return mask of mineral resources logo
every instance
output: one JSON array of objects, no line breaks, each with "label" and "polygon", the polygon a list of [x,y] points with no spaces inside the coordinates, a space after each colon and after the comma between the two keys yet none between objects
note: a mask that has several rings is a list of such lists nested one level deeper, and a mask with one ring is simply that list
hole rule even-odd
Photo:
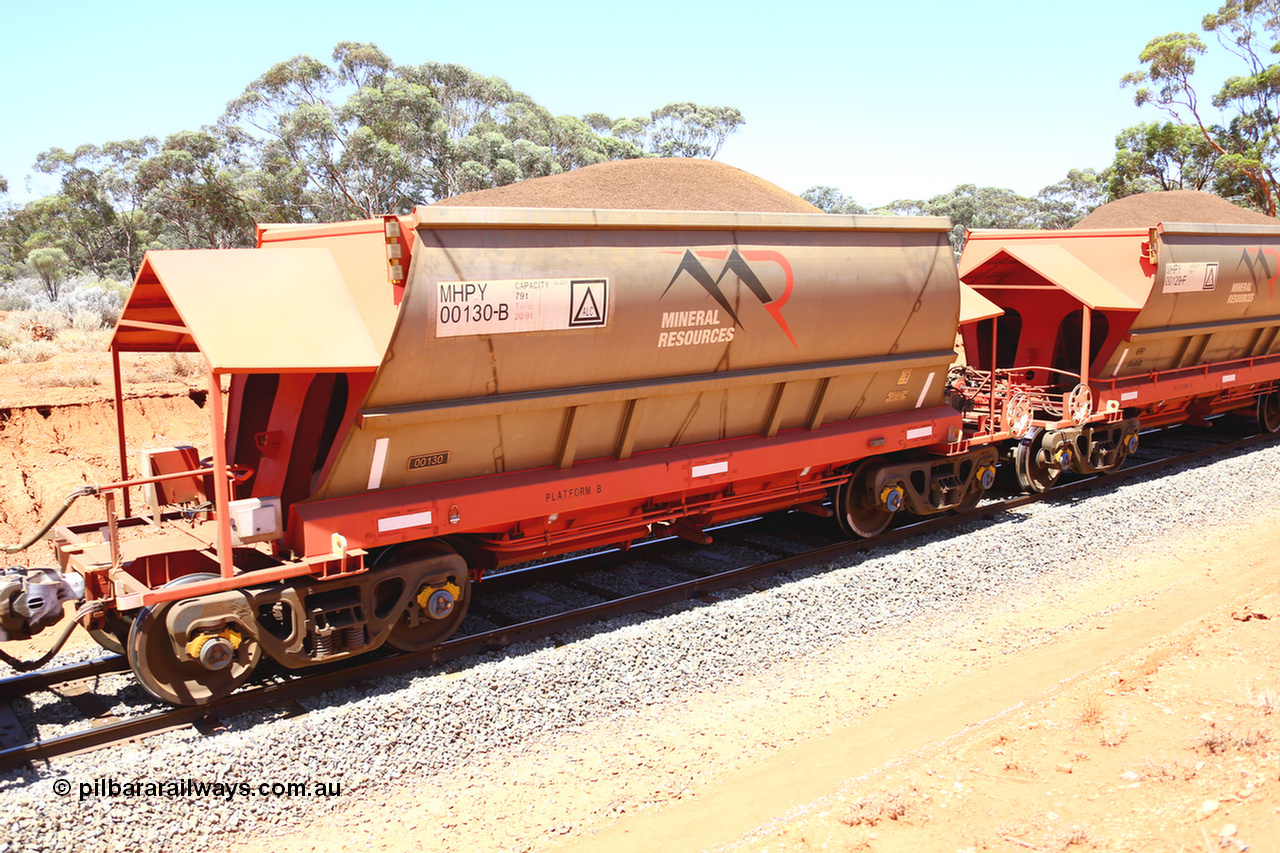
[{"label": "mineral resources logo", "polygon": [[[794,346],[798,347],[782,313],[794,287],[794,276],[790,264],[781,253],[770,250],[741,250],[735,248],[722,250],[685,250],[672,278],[660,298],[665,297],[672,287],[686,275],[694,280],[712,297],[734,324],[730,326],[720,326],[720,310],[664,312],[662,319],[662,329],[676,328],[680,330],[660,332],[658,347],[693,345],[711,343],[727,343],[733,339],[735,328],[746,329],[721,287],[721,282],[731,273],[752,292]],[[778,264],[784,274],[785,284],[783,292],[775,301],[749,262]],[[719,274],[714,279],[700,259],[724,262]]]},{"label": "mineral resources logo", "polygon": [[1256,246],[1258,247],[1241,247],[1241,258],[1236,268],[1244,267],[1256,288],[1265,282],[1268,287],[1270,299],[1274,302],[1274,286],[1280,275],[1280,250],[1274,247]]}]

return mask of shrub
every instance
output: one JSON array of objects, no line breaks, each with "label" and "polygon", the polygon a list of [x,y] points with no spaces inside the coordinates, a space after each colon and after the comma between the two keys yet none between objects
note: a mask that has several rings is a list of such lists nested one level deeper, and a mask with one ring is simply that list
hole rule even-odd
[{"label": "shrub", "polygon": [[70,328],[70,321],[64,313],[51,307],[30,312],[30,322],[46,327],[56,333]]},{"label": "shrub", "polygon": [[75,328],[68,328],[58,333],[55,340],[60,350],[67,352],[98,351],[106,350],[109,344],[110,332],[102,329],[88,332]]},{"label": "shrub", "polygon": [[86,319],[77,321],[88,323],[87,315],[93,315],[98,319],[98,328],[114,326],[120,315],[129,289],[128,285],[108,280],[97,280],[86,275],[72,280],[65,286],[56,304],[51,305],[70,320],[86,315]]},{"label": "shrub", "polygon": [[201,371],[201,364],[199,359],[187,353],[181,353],[173,352],[169,354],[173,368],[173,375],[184,378],[199,374]]},{"label": "shrub", "polygon": [[59,376],[41,377],[36,383],[42,387],[90,387],[102,384],[97,376],[90,371],[82,370]]},{"label": "shrub", "polygon": [[72,320],[72,328],[80,332],[86,333],[100,330],[103,325],[103,317],[97,312],[82,308],[77,311]]},{"label": "shrub", "polygon": [[100,327],[112,327],[117,322],[129,291],[129,284],[108,280],[100,280],[91,275],[80,275],[68,279],[62,286],[56,301],[51,301],[38,280],[32,277],[19,278],[6,291],[15,307],[7,310],[33,310],[58,312],[64,319],[61,328],[65,328],[82,312],[90,312],[98,317]]},{"label": "shrub", "polygon": [[18,339],[0,351],[0,363],[33,363],[47,361],[56,355],[59,350],[55,343],[48,341],[39,341]]}]

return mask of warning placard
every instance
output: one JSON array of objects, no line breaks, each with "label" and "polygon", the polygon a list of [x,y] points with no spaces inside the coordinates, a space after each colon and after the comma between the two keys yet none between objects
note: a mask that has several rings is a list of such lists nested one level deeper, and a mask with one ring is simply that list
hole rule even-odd
[{"label": "warning placard", "polygon": [[1209,292],[1215,289],[1220,265],[1215,262],[1202,262],[1200,263],[1169,263],[1166,268],[1162,292],[1167,293]]},{"label": "warning placard", "polygon": [[609,307],[608,278],[586,279],[531,279],[443,282],[436,282],[436,337],[479,335],[602,327],[606,325]]}]

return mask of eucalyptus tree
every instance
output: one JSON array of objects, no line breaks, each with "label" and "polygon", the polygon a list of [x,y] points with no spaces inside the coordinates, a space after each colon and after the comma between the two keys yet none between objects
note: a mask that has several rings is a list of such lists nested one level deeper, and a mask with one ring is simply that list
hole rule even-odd
[{"label": "eucalyptus tree", "polygon": [[52,303],[57,301],[62,283],[65,279],[70,266],[70,258],[61,248],[43,247],[29,251],[26,260],[26,265],[38,278],[41,282],[48,300]]},{"label": "eucalyptus tree", "polygon": [[745,122],[739,110],[729,107],[701,106],[688,101],[669,104],[652,112],[648,129],[648,150],[663,157],[699,157],[714,159],[728,137]]},{"label": "eucalyptus tree", "polygon": [[741,112],[734,107],[701,105],[691,102],[674,102],[654,110],[647,116],[614,119],[603,113],[589,113],[582,120],[593,130],[614,143],[628,146],[626,156],[688,157],[714,159],[729,136],[735,133],[745,122]]},{"label": "eucalyptus tree", "polygon": [[[17,255],[21,253],[21,241],[14,224],[14,210],[7,202],[0,205],[0,281],[10,280],[16,276],[17,272],[16,263]],[[0,197],[8,194],[8,181],[0,174]]]},{"label": "eucalyptus tree", "polygon": [[1116,139],[1116,155],[1109,172],[1109,195],[1118,198],[1146,191],[1192,190],[1212,190],[1219,175],[1216,165],[1218,155],[1199,128],[1173,122],[1148,122],[1121,130]]},{"label": "eucalyptus tree", "polygon": [[267,199],[270,193],[263,189],[289,183],[288,169],[256,171],[242,156],[234,136],[212,126],[196,131],[184,131],[169,135],[162,144],[151,143],[133,165],[137,190],[142,194],[147,212],[161,220],[163,245],[173,248],[220,248],[253,247],[256,239],[255,222],[289,218],[278,214],[288,209],[287,191]]},{"label": "eucalyptus tree", "polygon": [[1135,87],[1134,98],[1136,105],[1153,105],[1181,124],[1196,130],[1214,154],[1214,167],[1219,175],[1231,176],[1257,208],[1274,217],[1277,209],[1276,161],[1280,151],[1280,64],[1271,61],[1280,50],[1280,0],[1229,0],[1214,13],[1207,14],[1202,21],[1202,31],[1213,34],[1220,46],[1237,59],[1243,73],[1228,78],[1207,100],[1193,79],[1198,59],[1209,49],[1197,33],[1175,32],[1152,39],[1138,56],[1143,67],[1122,77],[1122,85]]},{"label": "eucalyptus tree", "polygon": [[827,213],[838,214],[867,214],[867,209],[858,204],[852,197],[846,196],[839,190],[833,187],[825,185],[816,185],[801,192],[800,197]]},{"label": "eucalyptus tree", "polygon": [[57,193],[30,203],[31,210],[39,223],[39,229],[26,240],[28,250],[56,247],[63,255],[63,261],[75,269],[91,272],[100,278],[130,275],[129,252],[120,250],[134,242],[131,223],[119,215],[112,199],[102,150],[95,145],[83,145],[70,152],[60,148],[53,148],[39,154],[35,164],[35,170],[60,178]]},{"label": "eucalyptus tree", "polygon": [[1079,169],[1071,169],[1061,181],[1043,188],[1034,198],[1034,215],[1035,227],[1039,229],[1065,229],[1073,226],[1095,209],[1113,198],[1109,191],[1110,169],[1100,173],[1091,168]]},{"label": "eucalyptus tree", "polygon": [[[639,149],[600,137],[585,120],[565,116],[557,117],[499,77],[482,75],[462,65],[430,62],[417,65],[398,65],[373,44],[342,42],[335,48],[332,66],[304,55],[273,66],[230,104],[219,125],[226,134],[238,134],[254,157],[263,195],[290,199],[298,206],[289,212],[295,219],[323,221],[409,211],[414,204],[533,177],[554,174],[616,157],[638,155]],[[288,187],[271,186],[278,175],[288,175]]]},{"label": "eucalyptus tree", "polygon": [[[957,257],[963,248],[968,230],[982,228],[1009,229],[1067,229],[1108,199],[1106,188],[1109,172],[1098,173],[1091,169],[1071,169],[1064,179],[1043,189],[1033,197],[1023,196],[1010,189],[963,184],[928,199],[898,199],[870,210],[872,215],[923,216],[945,216],[953,222],[949,240]],[[819,185],[807,189],[801,197],[828,213],[868,213],[865,209],[833,186]]]},{"label": "eucalyptus tree", "polygon": [[255,222],[321,222],[408,212],[416,203],[570,170],[606,160],[661,153],[712,156],[742,121],[737,109],[672,103],[641,120],[597,123],[597,117],[556,116],[502,79],[450,63],[396,64],[374,44],[341,42],[329,63],[302,55],[277,64],[249,84],[214,124],[170,134],[41,153],[35,168],[60,180],[57,193],[19,206],[0,208],[0,275],[11,279],[36,249],[60,250],[70,272],[87,271],[105,278],[133,277],[147,248],[223,248],[255,245]]}]

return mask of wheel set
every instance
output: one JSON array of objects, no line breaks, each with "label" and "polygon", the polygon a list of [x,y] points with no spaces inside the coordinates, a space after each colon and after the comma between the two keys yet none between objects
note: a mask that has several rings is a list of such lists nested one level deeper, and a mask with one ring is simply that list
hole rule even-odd
[{"label": "wheel set", "polygon": [[[313,584],[304,581],[163,601],[146,606],[127,617],[119,614],[91,634],[105,648],[122,652],[139,683],[155,698],[176,705],[204,705],[224,697],[246,683],[265,655],[292,670],[362,654],[385,644],[404,653],[432,649],[454,633],[465,617],[470,601],[470,576],[462,559],[449,548],[432,542],[399,548],[389,564],[352,580]],[[172,580],[160,589],[175,589],[217,579],[217,574],[198,572]]]}]

